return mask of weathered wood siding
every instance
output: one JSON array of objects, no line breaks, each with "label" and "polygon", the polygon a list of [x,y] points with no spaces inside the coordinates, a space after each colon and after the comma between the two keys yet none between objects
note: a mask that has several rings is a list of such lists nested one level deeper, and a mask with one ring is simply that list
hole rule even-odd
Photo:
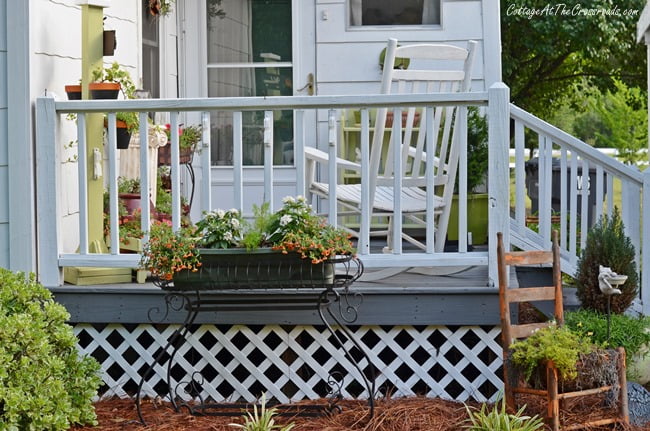
[{"label": "weathered wood siding", "polygon": [[7,7],[6,0],[0,0],[0,267],[9,267],[9,231],[8,208],[9,204],[8,197],[8,148],[7,125],[8,102],[7,99],[7,30],[6,26],[7,20]]}]

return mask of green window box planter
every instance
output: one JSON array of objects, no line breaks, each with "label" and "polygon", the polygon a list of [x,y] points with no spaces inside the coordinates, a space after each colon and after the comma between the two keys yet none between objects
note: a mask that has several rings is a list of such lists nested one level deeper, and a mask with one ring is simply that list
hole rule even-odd
[{"label": "green window box planter", "polygon": [[296,253],[285,254],[268,248],[263,248],[251,251],[244,249],[199,249],[202,266],[197,272],[181,271],[174,275],[173,284],[164,288],[176,291],[257,289],[272,288],[325,288],[336,287],[335,264],[351,260],[351,255],[313,265],[309,259],[302,259],[300,255]]}]

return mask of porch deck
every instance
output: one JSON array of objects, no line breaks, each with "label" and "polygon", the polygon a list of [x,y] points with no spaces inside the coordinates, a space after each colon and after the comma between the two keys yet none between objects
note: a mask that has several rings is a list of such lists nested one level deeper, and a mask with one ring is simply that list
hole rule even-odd
[{"label": "porch deck", "polygon": [[[499,325],[498,288],[488,286],[488,274],[486,266],[466,267],[455,274],[440,276],[425,275],[412,272],[404,272],[376,282],[355,282],[351,289],[363,295],[363,301],[356,324],[365,325]],[[144,284],[113,284],[89,286],[64,285],[50,288],[57,300],[65,306],[71,314],[71,323],[150,323],[147,316],[150,308],[163,306],[165,291],[148,282]],[[318,324],[320,320],[315,310],[280,311],[270,308],[263,311],[227,311],[201,314],[196,323],[231,324],[272,324],[305,325]],[[260,298],[260,303],[281,304],[284,298],[316,296],[319,291],[287,289],[261,291],[257,290],[228,293],[222,297],[232,299],[243,296]],[[171,311],[163,323],[182,323],[185,313]],[[513,274],[510,282],[517,283]]]}]

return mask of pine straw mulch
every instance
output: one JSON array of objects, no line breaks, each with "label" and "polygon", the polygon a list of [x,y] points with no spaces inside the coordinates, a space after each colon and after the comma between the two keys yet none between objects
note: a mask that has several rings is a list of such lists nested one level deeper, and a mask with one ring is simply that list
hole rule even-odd
[{"label": "pine straw mulch", "polygon": [[[466,410],[462,403],[435,398],[411,397],[376,401],[375,416],[371,421],[367,421],[368,407],[366,402],[346,400],[341,403],[343,408],[341,413],[318,417],[277,417],[276,422],[284,424],[295,423],[294,431],[455,431],[463,429],[463,423],[467,418]],[[207,416],[192,416],[183,411],[176,413],[168,403],[155,403],[149,400],[143,401],[143,415],[148,424],[145,428],[137,422],[137,415],[133,400],[127,399],[110,399],[97,402],[95,405],[99,423],[97,427],[75,427],[75,431],[218,431],[235,430],[227,424],[241,421],[241,417]],[[572,423],[607,417],[608,413],[597,404],[587,402],[575,406],[563,420]],[[543,411],[543,407],[536,396],[520,400],[530,407],[525,411],[529,414]],[[643,428],[614,426],[589,429],[601,430],[649,431],[650,427]],[[469,403],[474,407],[478,407],[478,403]]]}]

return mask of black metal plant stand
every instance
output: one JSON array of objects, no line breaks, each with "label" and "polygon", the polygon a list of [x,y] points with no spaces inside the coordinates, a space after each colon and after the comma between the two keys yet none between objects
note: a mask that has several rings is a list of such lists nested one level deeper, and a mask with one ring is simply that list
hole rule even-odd
[{"label": "black metal plant stand", "polygon": [[[324,271],[307,271],[304,266],[287,263],[284,268],[277,268],[277,262],[273,262],[273,268],[259,260],[253,264],[219,263],[218,271],[213,267],[202,268],[206,275],[216,276],[217,280],[207,283],[204,276],[199,283],[193,284],[202,288],[189,289],[192,284],[178,282],[179,288],[170,283],[160,283],[161,287],[168,292],[165,296],[165,311],[156,307],[149,310],[149,320],[153,323],[164,322],[171,311],[181,311],[186,313],[183,323],[172,335],[165,346],[160,350],[141,376],[136,395],[136,407],[140,423],[146,425],[141,409],[141,393],[144,383],[152,374],[156,365],[166,366],[167,396],[175,410],[185,409],[194,415],[217,415],[240,416],[243,409],[251,408],[253,404],[241,403],[215,403],[203,398],[201,391],[204,381],[202,374],[198,371],[187,371],[189,380],[173,384],[172,371],[176,355],[185,342],[198,315],[206,312],[280,310],[316,310],[323,324],[362,378],[364,389],[368,392],[369,418],[374,415],[375,370],[367,354],[346,325],[355,322],[363,299],[361,293],[349,291],[351,284],[361,276],[363,269],[362,261],[348,256],[331,259],[324,268],[334,275],[323,277]],[[341,410],[337,403],[341,400],[342,376],[337,371],[328,377],[329,394],[325,405],[273,405],[281,415],[302,415],[313,416]],[[237,292],[253,293],[271,289],[295,289],[296,295],[276,301],[261,301],[253,295],[231,295]],[[345,346],[348,340],[368,363],[369,377],[365,374],[358,361]],[[268,274],[288,274],[284,280],[270,280]],[[245,275],[246,283],[235,282],[232,277]],[[188,394],[194,401],[188,402],[183,400],[182,393]],[[162,318],[155,319],[153,314],[159,314]]]}]

